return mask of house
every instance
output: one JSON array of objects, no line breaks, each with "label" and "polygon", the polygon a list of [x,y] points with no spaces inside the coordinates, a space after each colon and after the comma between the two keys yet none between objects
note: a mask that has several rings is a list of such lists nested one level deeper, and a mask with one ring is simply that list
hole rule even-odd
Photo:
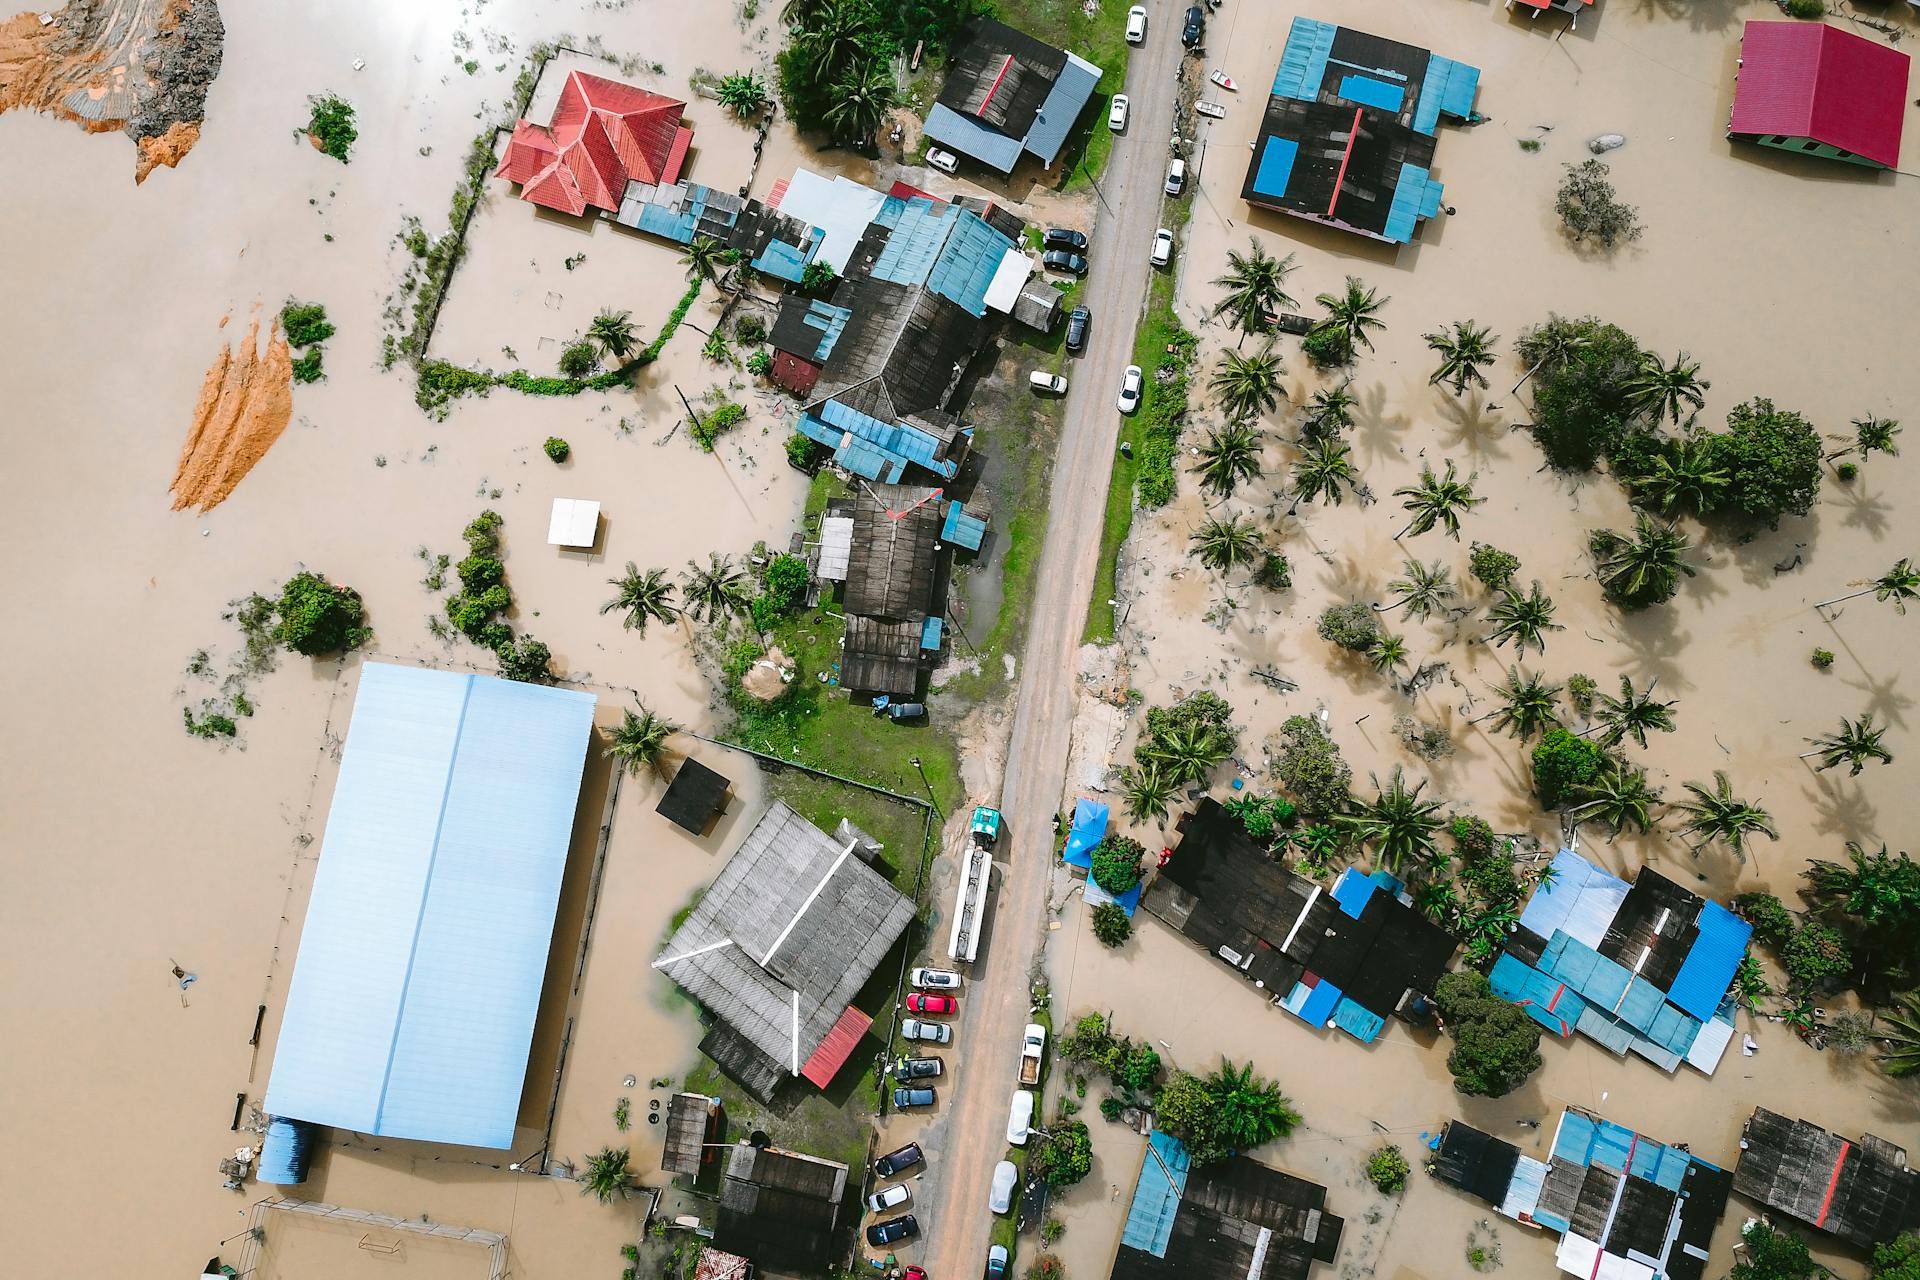
[{"label": "house", "polygon": [[695,759],[688,757],[682,763],[656,806],[656,812],[695,836],[704,836],[726,809],[730,790],[729,780]]},{"label": "house", "polygon": [[721,1250],[751,1259],[758,1267],[787,1272],[824,1273],[834,1259],[836,1225],[848,1178],[848,1166],[802,1153],[742,1142],[730,1149],[712,1242]]},{"label": "house", "polygon": [[871,1024],[871,1017],[849,1004],[914,916],[913,903],[857,855],[858,839],[839,843],[778,801],[760,819],[653,963],[712,1014],[713,1024],[699,1047],[752,1096],[768,1102],[780,1085],[798,1077],[824,1090],[845,1064]]},{"label": "house", "polygon": [[1727,136],[1775,148],[1879,168],[1898,168],[1909,73],[1909,55],[1832,25],[1788,21],[1748,21],[1744,29]]},{"label": "house", "polygon": [[1440,212],[1444,186],[1431,175],[1438,122],[1443,116],[1462,121],[1473,117],[1479,70],[1409,45],[1300,16],[1292,22],[1243,186],[1242,197],[1248,203],[1390,243],[1410,242],[1420,221]]},{"label": "house", "polygon": [[711,238],[740,255],[753,270],[788,283],[798,283],[825,243],[823,230],[759,201],[690,182],[656,184],[636,180],[628,181],[613,220],[620,225],[682,245],[690,244],[696,237]]},{"label": "house", "polygon": [[671,1099],[666,1116],[661,1167],[664,1171],[697,1177],[710,1158],[725,1128],[724,1108],[719,1098],[691,1092],[680,1092]]},{"label": "house", "polygon": [[1325,1211],[1326,1188],[1241,1156],[1195,1169],[1182,1142],[1157,1130],[1152,1131],[1111,1273],[1112,1280],[1187,1280],[1191,1277],[1231,1277],[1248,1280],[1305,1280],[1314,1262],[1333,1262],[1337,1257],[1344,1220]]},{"label": "house", "polygon": [[915,486],[864,483],[853,501],[852,536],[843,600],[847,614],[921,622],[932,612],[942,523],[941,490]]},{"label": "house", "polygon": [[1101,68],[1069,51],[1060,50],[993,19],[979,17],[965,27],[953,47],[944,88],[924,123],[925,137],[1003,173],[1011,173],[1023,155],[1032,155],[1050,170],[1102,76]]},{"label": "house", "polygon": [[1732,1188],[1757,1202],[1864,1250],[1893,1239],[1904,1232],[1920,1230],[1920,1171],[1909,1166],[1905,1150],[1870,1133],[1855,1141],[1845,1140],[1806,1120],[1794,1120],[1758,1107],[1744,1125]]},{"label": "house", "polygon": [[519,185],[521,199],[577,217],[591,207],[612,214],[620,209],[629,181],[667,185],[677,182],[693,133],[680,122],[686,103],[576,69],[568,73],[550,124],[543,126],[524,119],[517,122],[495,176]]},{"label": "house", "polygon": [[371,1135],[499,1149],[512,1146],[591,731],[595,698],[589,694],[490,677],[369,661],[362,667],[263,1104],[271,1116]]},{"label": "house", "polygon": [[1671,1073],[1684,1061],[1707,1075],[1714,1071],[1734,1030],[1730,988],[1751,936],[1751,926],[1720,905],[1703,899],[1653,870],[1642,868],[1631,886],[1569,850],[1561,850],[1522,911],[1518,926],[1489,975],[1494,993],[1517,1004],[1546,1029],[1564,1038],[1578,1031],[1622,1055],[1632,1051]]},{"label": "house", "polygon": [[1588,1280],[1704,1280],[1713,1230],[1725,1211],[1734,1176],[1677,1146],[1662,1144],[1580,1108],[1568,1106],[1561,1115],[1545,1163],[1524,1155],[1514,1146],[1455,1120],[1443,1133],[1431,1166],[1436,1178],[1478,1197],[1516,1221],[1561,1235],[1555,1259],[1560,1269]]}]

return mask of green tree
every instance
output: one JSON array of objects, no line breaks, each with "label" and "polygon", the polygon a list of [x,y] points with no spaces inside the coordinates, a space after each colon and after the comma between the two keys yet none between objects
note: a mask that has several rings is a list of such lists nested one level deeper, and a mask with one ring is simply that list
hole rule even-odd
[{"label": "green tree", "polygon": [[1908,991],[1895,996],[1895,1009],[1883,1015],[1879,1036],[1884,1050],[1878,1059],[1882,1068],[1889,1076],[1906,1077],[1920,1072],[1920,992]]},{"label": "green tree", "polygon": [[1570,321],[1553,316],[1547,324],[1523,334],[1519,344],[1522,360],[1533,362],[1540,371],[1534,387],[1533,435],[1554,468],[1568,471],[1585,471],[1618,447],[1633,417],[1628,386],[1642,368],[1643,353],[1631,335],[1592,316]]},{"label": "green tree", "polygon": [[1517,665],[1508,668],[1507,684],[1494,687],[1493,692],[1500,700],[1500,706],[1490,714],[1494,728],[1524,740],[1559,725],[1558,700],[1562,686],[1548,681],[1544,677],[1527,673]]},{"label": "green tree", "polygon": [[1414,901],[1416,908],[1436,923],[1449,928],[1457,921],[1463,911],[1463,904],[1459,890],[1451,880],[1426,880],[1414,890]]},{"label": "green tree", "polygon": [[1230,425],[1222,429],[1213,430],[1198,451],[1197,471],[1203,488],[1224,497],[1230,497],[1240,483],[1258,478],[1261,473],[1260,455],[1264,440],[1262,433],[1247,425]]},{"label": "green tree", "polygon": [[1603,694],[1599,695],[1598,720],[1606,727],[1599,739],[1601,745],[1611,748],[1630,736],[1642,750],[1647,746],[1647,731],[1673,732],[1675,728],[1672,712],[1678,701],[1656,701],[1652,695],[1657,679],[1643,691],[1636,692],[1629,676],[1621,675],[1621,697],[1616,698]]},{"label": "green tree", "polygon": [[1844,936],[1837,929],[1816,920],[1804,924],[1794,931],[1782,951],[1782,962],[1790,980],[1799,988],[1827,988],[1853,971],[1853,958]]},{"label": "green tree", "polygon": [[1729,777],[1724,770],[1715,770],[1714,786],[1711,792],[1696,781],[1683,784],[1693,799],[1675,803],[1675,808],[1688,816],[1681,829],[1684,834],[1700,837],[1694,852],[1713,840],[1723,840],[1740,861],[1745,861],[1746,840],[1763,835],[1776,842],[1780,837],[1767,810],[1738,799],[1733,794]]},{"label": "green tree", "polygon": [[1770,399],[1757,398],[1736,407],[1727,417],[1728,431],[1714,437],[1717,459],[1730,474],[1725,506],[1776,528],[1782,516],[1805,516],[1818,496],[1821,475],[1822,449],[1817,432],[1800,414],[1776,408]]},{"label": "green tree", "polygon": [[551,654],[548,646],[530,635],[523,635],[516,638],[510,634],[497,640],[492,647],[498,666],[498,675],[506,679],[530,683],[547,684],[554,678],[550,665]]},{"label": "green tree", "polygon": [[1370,664],[1383,675],[1389,675],[1400,665],[1407,660],[1408,652],[1404,639],[1390,634],[1382,633],[1371,642],[1365,652]]},{"label": "green tree", "polygon": [[1320,437],[1303,444],[1303,456],[1292,465],[1293,496],[1290,514],[1304,501],[1321,501],[1340,506],[1344,497],[1342,486],[1353,487],[1357,484],[1358,475],[1351,461],[1349,448],[1335,437]]},{"label": "green tree", "polygon": [[1833,733],[1805,740],[1814,744],[1815,750],[1801,757],[1817,757],[1816,771],[1820,773],[1846,763],[1850,768],[1850,776],[1858,776],[1869,762],[1892,763],[1894,756],[1881,744],[1888,727],[1874,728],[1872,711],[1852,720],[1842,718],[1838,730]]},{"label": "green tree", "polygon": [[1448,972],[1436,983],[1435,1002],[1455,1043],[1447,1062],[1458,1092],[1474,1096],[1502,1097],[1519,1087],[1543,1062],[1538,1050],[1541,1029],[1521,1009],[1494,996],[1487,978],[1476,969]]},{"label": "green tree", "polygon": [[1870,417],[1852,420],[1855,433],[1854,442],[1843,448],[1826,454],[1829,461],[1850,455],[1857,455],[1864,461],[1872,452],[1881,452],[1896,458],[1900,452],[1896,439],[1903,429],[1897,419]]},{"label": "green tree", "polygon": [[1806,883],[1803,893],[1816,915],[1844,927],[1855,940],[1870,973],[1891,969],[1904,972],[1916,969],[1915,959],[1920,957],[1920,866],[1905,853],[1891,854],[1885,844],[1872,854],[1856,842],[1846,842],[1846,863],[1815,859],[1803,872]]},{"label": "green tree", "polygon": [[1628,827],[1643,833],[1649,832],[1652,825],[1651,809],[1660,799],[1661,792],[1649,784],[1645,770],[1629,768],[1620,761],[1610,759],[1593,782],[1579,790],[1569,816],[1576,823],[1593,819],[1604,821],[1613,835]]},{"label": "green tree", "polygon": [[1650,457],[1647,470],[1631,480],[1634,497],[1650,504],[1663,513],[1705,516],[1718,508],[1730,477],[1712,437],[1702,435],[1670,440]]},{"label": "green tree", "polygon": [[594,1196],[601,1204],[610,1204],[617,1200],[623,1200],[631,1193],[632,1183],[629,1149],[625,1147],[618,1149],[608,1147],[587,1158],[581,1177],[582,1193]]},{"label": "green tree", "polygon": [[346,585],[330,583],[323,575],[304,571],[293,575],[284,586],[276,606],[275,637],[289,649],[308,657],[353,650],[362,644],[373,634],[364,624],[364,610],[359,593]]},{"label": "green tree", "polygon": [[803,600],[811,580],[806,561],[799,556],[781,552],[771,558],[764,572],[764,596],[774,613],[785,613]]},{"label": "green tree", "polygon": [[1444,477],[1437,477],[1429,465],[1423,465],[1420,483],[1394,489],[1394,495],[1404,497],[1403,507],[1411,516],[1410,521],[1394,538],[1419,535],[1439,526],[1451,537],[1458,541],[1460,529],[1459,517],[1487,500],[1473,495],[1471,476],[1465,483],[1457,480],[1455,463],[1448,459]]},{"label": "green tree", "polygon": [[1429,348],[1439,355],[1440,362],[1428,380],[1430,385],[1448,384],[1456,396],[1464,395],[1469,384],[1485,389],[1489,383],[1481,369],[1495,361],[1494,345],[1497,341],[1488,328],[1469,321],[1454,321],[1451,330],[1441,330],[1425,334],[1424,339]]},{"label": "green tree", "polygon": [[1107,892],[1117,897],[1131,891],[1141,880],[1141,863],[1145,851],[1138,841],[1126,836],[1114,834],[1106,836],[1091,851],[1090,875],[1095,884]]},{"label": "green tree", "polygon": [[681,590],[683,601],[683,612],[703,622],[710,623],[747,612],[750,601],[744,573],[736,568],[729,557],[710,552],[708,565],[702,566],[691,560],[682,575]]},{"label": "green tree", "polygon": [[1606,599],[1625,609],[1634,610],[1665,602],[1677,592],[1680,576],[1694,577],[1695,570],[1682,559],[1691,541],[1672,524],[1662,526],[1642,512],[1636,518],[1635,534],[1631,539],[1611,530],[1596,530],[1590,535],[1589,546]]},{"label": "green tree", "polygon": [[1281,359],[1269,346],[1252,356],[1245,356],[1236,351],[1222,351],[1208,386],[1218,399],[1222,411],[1233,423],[1244,423],[1275,408],[1281,395]]},{"label": "green tree", "polygon": [[1076,1119],[1056,1123],[1035,1153],[1038,1170],[1051,1187],[1060,1188],[1080,1183],[1090,1172],[1092,1160],[1090,1136],[1086,1124]]},{"label": "green tree", "polygon": [[1872,1270],[1869,1280],[1920,1280],[1920,1231],[1909,1230],[1896,1237],[1893,1241],[1880,1243],[1875,1246],[1872,1257]]},{"label": "green tree", "polygon": [[831,290],[838,278],[832,265],[818,260],[807,264],[802,273],[800,287],[805,292],[813,294],[821,294]]},{"label": "green tree", "polygon": [[1410,1175],[1410,1165],[1398,1145],[1388,1144],[1378,1148],[1369,1155],[1365,1168],[1365,1176],[1381,1193],[1393,1195],[1404,1189]]},{"label": "green tree", "polygon": [[1593,329],[1598,323],[1592,320],[1572,320],[1551,314],[1546,322],[1523,330],[1516,344],[1517,355],[1527,367],[1522,382],[1530,380],[1537,374],[1560,372],[1582,356],[1593,342]]},{"label": "green tree", "polygon": [[1518,557],[1495,546],[1475,541],[1471,545],[1469,559],[1469,572],[1490,590],[1499,591],[1510,585],[1521,564]]},{"label": "green tree", "polygon": [[1903,557],[1890,569],[1879,577],[1870,581],[1862,580],[1850,585],[1862,586],[1860,590],[1818,602],[1815,607],[1821,609],[1871,592],[1879,603],[1892,602],[1897,613],[1904,617],[1909,600],[1920,599],[1920,569],[1911,557]]},{"label": "green tree", "polygon": [[1543,809],[1553,810],[1578,801],[1582,794],[1599,780],[1607,759],[1603,749],[1563,728],[1548,729],[1531,754],[1535,789]]},{"label": "green tree", "polygon": [[1138,1093],[1151,1091],[1159,1080],[1162,1070],[1161,1056],[1148,1044],[1142,1043],[1132,1047],[1125,1058],[1120,1082],[1128,1090]]},{"label": "green tree", "polygon": [[[1731,901],[1735,911],[1752,925],[1754,939],[1762,944],[1777,948],[1783,946],[1797,926],[1794,916],[1774,894],[1761,892],[1753,892],[1738,895]],[[1817,868],[1827,864],[1815,862],[1812,867]]]},{"label": "green tree", "polygon": [[624,611],[622,625],[624,629],[638,630],[643,636],[650,622],[670,623],[678,614],[673,601],[675,589],[662,568],[651,568],[643,574],[633,561],[628,561],[622,577],[606,580],[617,588],[615,597],[603,603],[599,611],[603,615],[618,610]]},{"label": "green tree", "polygon": [[1264,551],[1261,533],[1255,524],[1235,517],[1224,520],[1211,516],[1189,535],[1193,553],[1206,567],[1224,573],[1240,565],[1257,559]]},{"label": "green tree", "polygon": [[1677,427],[1684,417],[1691,419],[1704,405],[1704,394],[1712,384],[1699,376],[1701,366],[1682,350],[1669,362],[1663,362],[1657,354],[1646,353],[1639,368],[1626,384],[1628,405],[1635,414],[1646,417],[1656,429],[1669,416]]},{"label": "green tree", "polygon": [[720,104],[737,116],[748,118],[757,116],[764,112],[770,101],[770,95],[767,86],[756,73],[749,71],[730,74],[721,79],[715,89],[716,96]]},{"label": "green tree", "polygon": [[874,137],[888,113],[899,102],[898,88],[889,65],[877,60],[851,69],[834,85],[834,99],[822,117],[838,140],[859,146],[863,150],[870,149]]},{"label": "green tree", "polygon": [[1314,327],[1316,331],[1338,333],[1343,339],[1350,352],[1360,345],[1373,350],[1370,330],[1383,330],[1385,326],[1376,313],[1391,299],[1378,296],[1374,288],[1366,285],[1356,277],[1347,276],[1343,293],[1322,293],[1315,299],[1327,312],[1327,316]]},{"label": "green tree", "polygon": [[1302,1117],[1276,1083],[1256,1076],[1251,1061],[1242,1068],[1224,1058],[1220,1067],[1206,1078],[1206,1087],[1215,1107],[1220,1128],[1228,1142],[1239,1151],[1250,1151],[1274,1139],[1287,1136],[1299,1125]]},{"label": "green tree", "polygon": [[1139,746],[1137,754],[1143,766],[1161,770],[1178,785],[1203,780],[1233,749],[1233,740],[1216,726],[1196,721],[1186,721],[1173,724],[1153,733]]},{"label": "green tree", "polygon": [[1401,768],[1395,765],[1386,787],[1382,788],[1376,775],[1373,780],[1376,795],[1371,801],[1357,801],[1336,820],[1348,830],[1357,842],[1375,847],[1380,865],[1397,874],[1405,864],[1428,865],[1440,859],[1435,834],[1444,823],[1437,815],[1442,806],[1442,801],[1420,799],[1428,781],[1424,779],[1409,790]]},{"label": "green tree", "polygon": [[1812,1258],[1806,1242],[1794,1233],[1776,1229],[1763,1221],[1754,1221],[1742,1229],[1742,1235],[1746,1256],[1736,1261],[1728,1276],[1728,1280],[1814,1280],[1827,1274]]},{"label": "green tree", "polygon": [[1215,1097],[1205,1081],[1185,1071],[1176,1071],[1161,1087],[1154,1097],[1155,1122],[1157,1127],[1179,1138],[1186,1146],[1195,1166],[1215,1163],[1232,1154],[1235,1146],[1226,1133]]},{"label": "green tree", "polygon": [[697,277],[710,281],[716,280],[719,272],[725,264],[724,254],[726,250],[725,244],[713,236],[695,235],[682,251],[682,262],[689,277]]},{"label": "green tree", "polygon": [[1113,903],[1102,903],[1093,907],[1091,917],[1092,932],[1098,941],[1108,948],[1118,948],[1130,938],[1132,931],[1131,921],[1124,909]]},{"label": "green tree", "polygon": [[1376,606],[1376,612],[1383,614],[1404,606],[1410,617],[1425,621],[1435,608],[1444,608],[1447,601],[1455,598],[1457,592],[1450,578],[1450,569],[1438,559],[1429,566],[1409,557],[1403,564],[1403,577],[1389,583],[1387,589],[1399,597],[1392,605]]},{"label": "green tree", "polygon": [[638,711],[624,710],[621,723],[610,732],[609,744],[603,755],[630,774],[639,774],[643,769],[657,768],[667,743],[683,727],[667,718],[657,714],[641,703]]},{"label": "green tree", "polygon": [[1269,254],[1257,239],[1250,239],[1248,253],[1228,249],[1228,271],[1211,283],[1227,292],[1213,309],[1213,316],[1229,315],[1243,342],[1249,334],[1269,331],[1268,315],[1281,309],[1298,305],[1285,289],[1286,278],[1294,268],[1294,255],[1276,258]]},{"label": "green tree", "polygon": [[1610,167],[1605,162],[1590,158],[1577,165],[1566,165],[1563,180],[1556,196],[1555,209],[1569,238],[1577,244],[1591,240],[1604,250],[1612,250],[1619,242],[1636,240],[1643,231],[1636,209],[1619,198],[1610,180]]},{"label": "green tree", "polygon": [[639,346],[636,330],[629,311],[602,309],[588,325],[586,336],[603,356],[616,363],[624,362]]},{"label": "green tree", "polygon": [[1146,763],[1137,768],[1123,767],[1119,774],[1125,808],[1130,821],[1140,825],[1151,819],[1164,823],[1170,802],[1180,785],[1159,763]]},{"label": "green tree", "polygon": [[1273,777],[1298,803],[1301,814],[1313,821],[1338,814],[1346,807],[1353,773],[1331,736],[1311,717],[1299,715],[1286,719],[1270,744]]},{"label": "green tree", "polygon": [[1351,652],[1364,653],[1371,649],[1382,634],[1380,625],[1371,607],[1358,601],[1345,604],[1329,606],[1323,610],[1317,624],[1317,633],[1323,639]]},{"label": "green tree", "polygon": [[1544,632],[1564,630],[1564,626],[1553,621],[1555,610],[1554,602],[1544,593],[1538,580],[1533,580],[1529,594],[1523,596],[1510,586],[1502,589],[1501,598],[1490,607],[1487,620],[1494,625],[1486,639],[1495,646],[1502,646],[1510,640],[1514,642],[1518,657],[1523,657],[1529,645],[1535,646],[1543,655],[1545,647]]}]

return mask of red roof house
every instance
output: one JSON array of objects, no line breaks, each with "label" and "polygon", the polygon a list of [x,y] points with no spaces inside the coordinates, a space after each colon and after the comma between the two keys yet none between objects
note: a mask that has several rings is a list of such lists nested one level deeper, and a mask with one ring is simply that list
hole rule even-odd
[{"label": "red roof house", "polygon": [[693,132],[680,122],[686,103],[576,70],[569,73],[548,127],[524,119],[517,122],[496,176],[521,185],[521,199],[573,215],[583,214],[589,206],[617,213],[628,181],[667,185],[677,182]]},{"label": "red roof house", "polygon": [[1910,59],[1906,54],[1830,25],[1800,22],[1749,21],[1745,27],[1728,135],[1783,149],[1892,169],[1898,165]]}]

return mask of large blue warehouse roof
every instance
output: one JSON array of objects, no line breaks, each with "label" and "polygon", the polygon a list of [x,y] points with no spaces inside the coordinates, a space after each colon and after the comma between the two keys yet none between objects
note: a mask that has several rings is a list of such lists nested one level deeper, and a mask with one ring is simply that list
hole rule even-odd
[{"label": "large blue warehouse roof", "polygon": [[273,1115],[380,1135],[492,1148],[511,1146],[596,700],[591,695],[493,678],[369,662],[363,667],[275,1055],[264,1108]]}]

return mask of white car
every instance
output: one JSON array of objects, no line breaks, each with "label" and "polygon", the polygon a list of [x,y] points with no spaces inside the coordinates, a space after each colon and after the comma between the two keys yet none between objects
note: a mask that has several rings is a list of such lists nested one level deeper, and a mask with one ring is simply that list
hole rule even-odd
[{"label": "white car", "polygon": [[1143,378],[1142,368],[1136,365],[1128,365],[1124,371],[1122,387],[1117,400],[1119,411],[1124,414],[1131,414],[1137,410],[1141,398]]},{"label": "white car", "polygon": [[1184,159],[1176,158],[1171,161],[1168,171],[1164,188],[1167,195],[1179,195],[1184,187],[1185,169]]},{"label": "white car", "polygon": [[1111,100],[1108,119],[1110,130],[1117,132],[1123,131],[1126,127],[1130,105],[1130,100],[1127,94],[1116,94]]},{"label": "white car", "polygon": [[953,174],[957,171],[958,157],[953,153],[942,149],[936,146],[929,146],[927,157],[928,164],[946,173]]},{"label": "white car", "polygon": [[1042,370],[1037,370],[1030,373],[1030,387],[1037,393],[1060,395],[1066,394],[1069,384],[1064,376],[1048,373]]},{"label": "white car", "polygon": [[916,988],[939,990],[958,990],[962,984],[961,976],[954,971],[922,967],[913,969],[911,976],[912,983]]},{"label": "white car", "polygon": [[1125,37],[1128,42],[1134,44],[1141,44],[1145,37],[1147,26],[1147,11],[1143,5],[1133,5],[1128,12],[1125,31]]},{"label": "white car", "polygon": [[1151,251],[1151,263],[1157,267],[1169,266],[1174,250],[1174,237],[1170,229],[1162,227],[1156,230]]},{"label": "white car", "polygon": [[995,1166],[991,1185],[989,1205],[990,1211],[996,1214],[1005,1214],[1011,1210],[1013,1192],[1018,1180],[1018,1169],[1011,1161],[1003,1160]]},{"label": "white car", "polygon": [[866,1198],[867,1207],[872,1212],[878,1214],[905,1203],[910,1199],[910,1191],[908,1186],[903,1183],[886,1187]]},{"label": "white car", "polygon": [[953,1030],[951,1024],[931,1022],[909,1018],[901,1022],[901,1033],[903,1038],[910,1041],[924,1041],[945,1044],[952,1041]]},{"label": "white car", "polygon": [[1032,1090],[1018,1089],[1013,1094],[1006,1137],[1009,1145],[1024,1146],[1030,1134],[1035,1103],[1035,1095]]}]

